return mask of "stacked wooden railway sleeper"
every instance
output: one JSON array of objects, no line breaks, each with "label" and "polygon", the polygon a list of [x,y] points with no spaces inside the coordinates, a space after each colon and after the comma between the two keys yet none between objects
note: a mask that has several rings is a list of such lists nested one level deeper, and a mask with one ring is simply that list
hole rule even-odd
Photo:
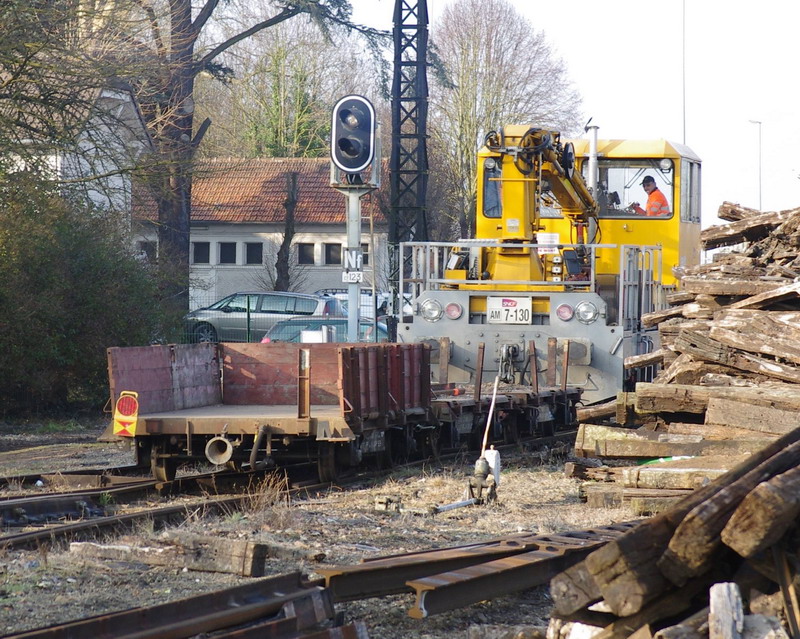
[{"label": "stacked wooden railway sleeper", "polygon": [[[618,461],[597,468],[573,465],[572,472],[597,480],[619,480],[630,486],[686,491],[672,496],[670,505],[650,508],[658,513],[555,577],[550,584],[555,608],[551,637],[577,632],[600,637],[800,637],[800,607],[797,596],[800,499],[800,209],[764,214],[727,203],[720,208],[720,216],[732,223],[704,230],[701,237],[705,249],[736,246],[736,250],[718,253],[712,262],[685,270],[680,291],[670,296],[671,308],[645,317],[661,334],[661,349],[654,355],[629,358],[625,366],[635,367],[660,362],[664,367],[652,383],[638,383],[634,394],[622,395],[614,405],[589,409],[582,416],[594,422],[616,418],[618,425],[582,423],[576,446],[576,456]],[[619,468],[618,460],[639,461],[670,456],[672,461]]]}]

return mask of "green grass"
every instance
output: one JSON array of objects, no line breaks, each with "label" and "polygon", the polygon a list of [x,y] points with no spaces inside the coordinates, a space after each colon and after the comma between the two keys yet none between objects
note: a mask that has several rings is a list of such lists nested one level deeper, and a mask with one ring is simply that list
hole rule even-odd
[{"label": "green grass", "polygon": [[72,419],[66,420],[51,420],[35,428],[34,432],[45,434],[65,433],[80,432],[87,429],[86,427],[76,420]]}]

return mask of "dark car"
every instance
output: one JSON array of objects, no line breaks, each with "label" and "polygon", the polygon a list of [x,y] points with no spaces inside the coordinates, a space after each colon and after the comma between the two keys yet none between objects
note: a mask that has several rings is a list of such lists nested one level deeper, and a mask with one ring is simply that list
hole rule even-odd
[{"label": "dark car", "polygon": [[190,312],[184,318],[185,330],[190,342],[208,342],[227,341],[234,342],[259,341],[269,329],[281,320],[296,316],[323,317],[332,315],[341,316],[344,312],[338,300],[331,296],[272,291],[268,292],[253,291],[236,293],[228,296],[207,307]]},{"label": "dark car", "polygon": [[[348,317],[295,317],[277,323],[269,330],[261,342],[317,342],[321,341],[338,342],[348,342]],[[389,342],[386,324],[377,322],[377,340],[375,335],[376,323],[370,320],[363,319],[359,321],[359,341],[366,342]]]}]

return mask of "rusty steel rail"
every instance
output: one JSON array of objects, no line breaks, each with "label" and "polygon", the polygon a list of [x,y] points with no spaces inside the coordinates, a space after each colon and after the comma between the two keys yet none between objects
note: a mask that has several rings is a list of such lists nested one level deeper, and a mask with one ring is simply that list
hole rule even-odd
[{"label": "rusty steel rail", "polygon": [[376,558],[351,566],[317,569],[325,578],[327,587],[331,589],[335,601],[346,601],[416,591],[421,600],[410,613],[414,617],[421,617],[522,589],[541,583],[601,545],[620,536],[636,522],[626,523],[582,531],[574,531],[553,535],[520,535],[492,541],[450,548]]},{"label": "rusty steel rail", "polygon": [[[98,531],[119,530],[129,530],[135,522],[142,520],[150,520],[156,525],[164,525],[181,520],[191,513],[197,512],[212,513],[228,513],[242,509],[250,501],[251,496],[239,486],[236,495],[216,498],[205,496],[202,500],[171,506],[155,508],[119,515],[92,518],[66,523],[52,527],[44,527],[38,530],[0,536],[0,550],[6,551],[13,549],[37,548],[43,543],[55,542],[62,539],[79,540],[92,539]],[[208,495],[228,487],[228,482],[238,482],[249,473],[219,473],[212,477],[185,478],[159,485],[162,489],[178,491],[181,482],[189,482],[199,490]],[[310,485],[288,489],[281,494],[288,496],[305,494],[310,491],[330,488],[330,483]]]},{"label": "rusty steel rail", "polygon": [[0,487],[17,485],[24,486],[34,484],[38,481],[42,481],[46,486],[55,483],[63,485],[81,485],[87,487],[100,487],[114,485],[135,479],[126,474],[131,473],[149,472],[150,468],[139,465],[128,465],[111,468],[83,469],[75,470],[66,470],[48,473],[39,473],[0,477]]},{"label": "rusty steel rail", "polygon": [[519,554],[411,581],[406,584],[416,592],[416,601],[408,614],[413,618],[421,619],[428,616],[537,586],[548,582],[556,575],[580,561],[599,546],[618,537],[630,527],[613,526],[608,528],[546,536],[539,548]]},{"label": "rusty steel rail", "polygon": [[130,479],[123,484],[112,487],[76,490],[10,497],[0,500],[0,524],[5,528],[44,524],[57,521],[82,520],[107,516],[106,505],[124,503],[149,495],[186,494],[233,492],[240,492],[259,477],[250,474],[225,471],[216,473],[206,473],[180,478],[172,482],[160,482],[151,478]]},{"label": "rusty steel rail", "polygon": [[141,607],[7,636],[7,639],[150,639],[176,639],[214,632],[214,636],[232,639],[248,639],[258,637],[271,637],[275,639],[294,637],[344,637],[348,639],[367,639],[366,629],[360,623],[341,628],[319,627],[334,618],[335,612],[330,593],[317,583],[304,581],[300,573],[290,573],[223,590],[147,607]]}]

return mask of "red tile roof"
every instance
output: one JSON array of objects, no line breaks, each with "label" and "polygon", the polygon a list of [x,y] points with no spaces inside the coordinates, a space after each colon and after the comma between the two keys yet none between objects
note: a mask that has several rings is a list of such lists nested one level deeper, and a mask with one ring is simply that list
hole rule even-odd
[{"label": "red tile roof", "polygon": [[[297,172],[298,200],[295,212],[297,223],[346,224],[346,197],[330,186],[330,160],[326,158],[258,158],[254,159],[215,159],[201,163],[195,170],[192,185],[192,222],[280,224],[284,222],[286,211],[284,203],[287,196],[287,174]],[[372,207],[377,222],[385,220],[378,209],[376,195],[370,194],[362,198],[362,212],[365,216]],[[152,212],[140,210],[147,207],[137,206],[133,216],[148,219],[156,219]]]}]

